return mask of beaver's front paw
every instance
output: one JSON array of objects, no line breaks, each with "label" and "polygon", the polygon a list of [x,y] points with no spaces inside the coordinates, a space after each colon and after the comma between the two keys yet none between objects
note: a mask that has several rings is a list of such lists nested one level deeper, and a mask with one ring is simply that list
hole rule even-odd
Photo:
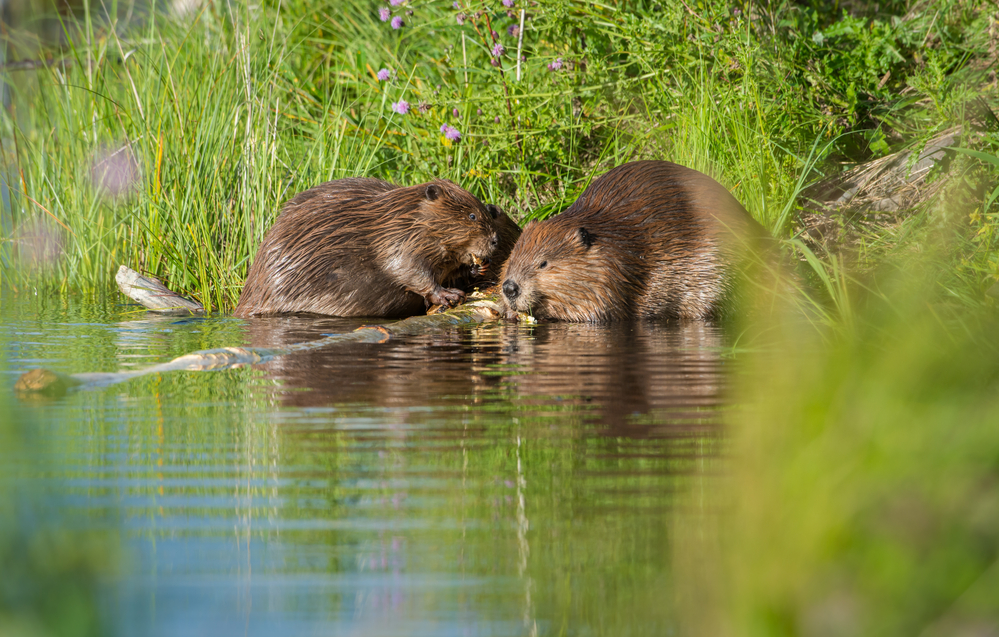
[{"label": "beaver's front paw", "polygon": [[465,294],[462,290],[454,289],[441,288],[431,294],[426,298],[430,305],[440,305],[449,307],[453,307],[463,302],[465,298]]}]

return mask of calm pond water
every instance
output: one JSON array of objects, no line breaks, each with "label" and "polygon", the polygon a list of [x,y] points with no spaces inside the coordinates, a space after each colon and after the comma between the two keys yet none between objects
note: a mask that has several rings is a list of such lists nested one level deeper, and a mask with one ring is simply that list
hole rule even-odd
[{"label": "calm pond water", "polygon": [[[356,344],[297,354],[257,366],[219,372],[164,374],[56,399],[23,400],[11,392],[17,374],[37,366],[68,372],[114,371],[149,366],[198,349],[235,345],[274,347],[354,329],[364,321],[292,317],[248,321],[229,318],[191,319],[155,316],[111,300],[102,304],[4,297],[0,309],[6,411],[36,434],[30,480],[42,484],[75,528],[115,529],[124,553],[123,567],[101,594],[111,635],[668,635],[677,632],[676,600],[683,587],[671,574],[675,555],[671,539],[679,511],[699,505],[723,457],[720,424],[725,397],[727,336],[707,324],[549,325],[490,325],[377,344]],[[29,460],[0,451],[6,469]]]}]

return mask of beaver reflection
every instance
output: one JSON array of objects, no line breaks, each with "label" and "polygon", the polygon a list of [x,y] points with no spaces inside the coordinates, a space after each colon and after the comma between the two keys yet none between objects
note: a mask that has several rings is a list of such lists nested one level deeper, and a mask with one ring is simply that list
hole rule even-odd
[{"label": "beaver reflection", "polygon": [[[468,332],[455,328],[415,338],[389,340],[383,343],[341,344],[281,357],[255,367],[263,371],[275,396],[285,405],[295,407],[316,407],[343,404],[365,405],[390,408],[452,405],[465,403],[485,394],[487,384],[496,385],[498,381],[478,373],[477,353],[469,349]],[[317,339],[329,334],[349,332],[363,325],[384,323],[384,319],[327,318],[288,315],[256,318],[246,322],[247,343],[254,347],[280,347]]]},{"label": "beaver reflection", "polygon": [[698,321],[662,323],[636,321],[618,324],[584,324],[556,323],[538,325],[533,340],[521,340],[511,348],[510,361],[531,370],[529,374],[515,377],[520,400],[528,404],[548,405],[569,403],[588,408],[594,423],[608,427],[607,433],[626,436],[679,435],[714,430],[717,419],[717,410],[724,398],[725,379],[720,351],[726,340],[724,330],[710,323]]},{"label": "beaver reflection", "polygon": [[[503,323],[472,329],[452,329],[412,339],[390,340],[384,343],[340,345],[291,355],[260,365],[276,398],[289,407],[308,407],[357,404],[391,408],[461,406],[472,403],[499,402],[509,404],[509,418],[551,409],[552,404],[580,414],[584,422],[606,427],[605,433],[626,436],[672,436],[713,431],[725,384],[720,350],[727,340],[721,328],[705,322],[653,323],[636,321],[605,325],[583,324],[543,324],[532,327]],[[250,346],[275,347],[321,338],[324,334],[347,332],[365,323],[361,320],[286,316],[254,319],[245,324]]]}]

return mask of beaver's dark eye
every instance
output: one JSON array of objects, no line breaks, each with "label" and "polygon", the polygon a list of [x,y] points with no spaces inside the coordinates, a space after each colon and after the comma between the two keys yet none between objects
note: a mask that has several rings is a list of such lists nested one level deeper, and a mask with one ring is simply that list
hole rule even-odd
[{"label": "beaver's dark eye", "polygon": [[544,269],[547,265],[547,261],[543,261],[538,265],[538,269]]},{"label": "beaver's dark eye", "polygon": [[470,213],[469,215],[469,219],[473,221],[475,221],[477,218],[475,213]]}]

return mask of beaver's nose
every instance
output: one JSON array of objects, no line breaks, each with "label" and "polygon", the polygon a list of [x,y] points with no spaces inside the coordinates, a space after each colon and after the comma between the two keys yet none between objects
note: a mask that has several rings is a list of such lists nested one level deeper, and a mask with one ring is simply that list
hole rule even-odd
[{"label": "beaver's nose", "polygon": [[502,289],[504,294],[508,299],[512,300],[516,298],[520,293],[520,289],[518,284],[514,281],[508,278],[503,284]]},{"label": "beaver's nose", "polygon": [[494,233],[491,238],[490,240],[490,244],[493,249],[497,248],[499,243],[499,239],[498,235]]}]

